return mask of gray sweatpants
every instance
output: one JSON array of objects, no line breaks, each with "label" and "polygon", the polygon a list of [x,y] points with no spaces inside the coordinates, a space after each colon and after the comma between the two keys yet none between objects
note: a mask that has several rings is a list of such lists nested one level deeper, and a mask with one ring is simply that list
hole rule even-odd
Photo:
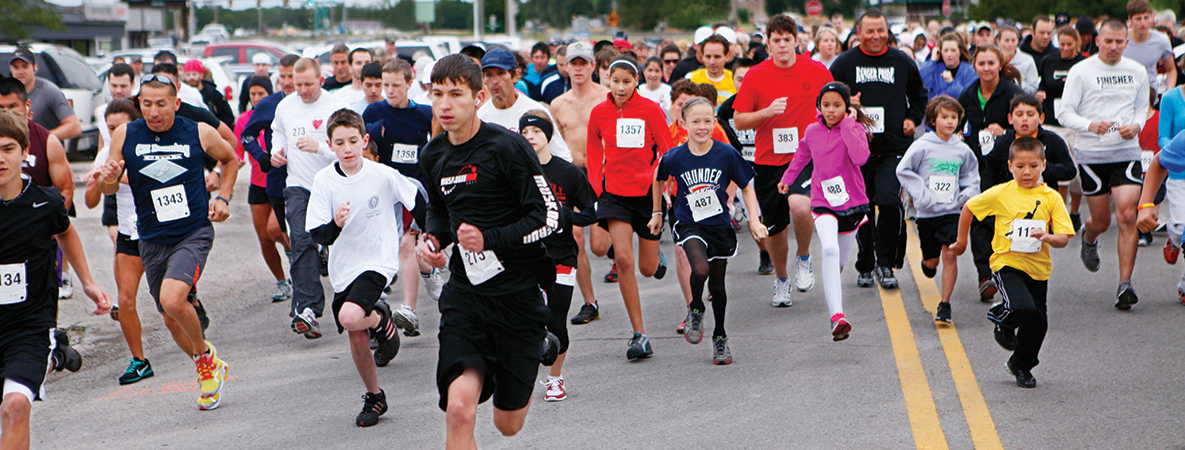
[{"label": "gray sweatpants", "polygon": [[317,317],[321,317],[325,306],[325,298],[319,270],[320,260],[316,243],[306,229],[306,213],[310,195],[309,191],[300,187],[286,187],[283,192],[286,204],[285,209],[291,248],[290,274],[292,283],[292,313],[299,313],[306,308],[311,308]]}]

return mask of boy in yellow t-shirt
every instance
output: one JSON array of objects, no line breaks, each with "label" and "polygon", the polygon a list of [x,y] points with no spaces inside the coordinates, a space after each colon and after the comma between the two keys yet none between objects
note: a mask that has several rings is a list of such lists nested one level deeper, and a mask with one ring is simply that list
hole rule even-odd
[{"label": "boy in yellow t-shirt", "polygon": [[1038,354],[1048,327],[1046,302],[1048,279],[1051,273],[1050,247],[1064,248],[1074,233],[1070,219],[1058,192],[1039,181],[1045,166],[1044,145],[1036,138],[1024,137],[1016,140],[1010,147],[1008,164],[1014,180],[996,186],[969,200],[963,207],[960,218],[957,242],[948,248],[960,255],[966,250],[972,217],[982,220],[994,215],[995,224],[990,265],[1003,299],[989,309],[988,318],[996,324],[995,339],[1002,347],[1014,353],[1006,364],[1020,387],[1033,388],[1037,384],[1030,371],[1038,364]]}]

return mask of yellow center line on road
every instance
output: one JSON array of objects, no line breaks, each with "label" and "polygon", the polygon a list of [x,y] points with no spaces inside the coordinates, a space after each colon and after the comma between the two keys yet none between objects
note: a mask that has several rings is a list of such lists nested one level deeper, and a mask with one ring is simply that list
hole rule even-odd
[{"label": "yellow center line on road", "polygon": [[878,286],[892,345],[911,428],[917,449],[947,449],[948,445],[937,415],[935,404],[925,371],[920,360],[920,356],[899,289],[886,290]]},{"label": "yellow center line on road", "polygon": [[[943,348],[970,433],[974,448],[981,450],[994,450],[1003,448],[995,425],[980,389],[954,324],[943,324],[934,321]],[[941,294],[935,281],[919,276],[920,271],[911,266],[910,270],[919,292],[919,296],[925,310],[932,315],[936,313]],[[920,264],[922,257],[919,245],[907,245],[907,263]],[[910,220],[906,226],[909,236],[908,240],[914,243],[918,242],[918,238]],[[896,341],[894,347],[896,352]]]}]

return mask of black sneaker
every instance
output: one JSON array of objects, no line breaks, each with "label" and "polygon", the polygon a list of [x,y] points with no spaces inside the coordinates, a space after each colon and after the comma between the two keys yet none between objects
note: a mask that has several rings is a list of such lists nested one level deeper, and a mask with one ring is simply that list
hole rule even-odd
[{"label": "black sneaker", "polygon": [[997,324],[994,328],[994,336],[997,343],[1006,350],[1010,351],[1014,351],[1017,343],[1015,329],[1005,327]]},{"label": "black sneaker", "polygon": [[985,278],[980,281],[979,288],[980,300],[983,302],[991,302],[998,290],[998,287],[993,278]]},{"label": "black sneaker", "polygon": [[951,304],[948,302],[941,302],[938,304],[937,311],[935,321],[946,323],[951,323]]},{"label": "black sneaker", "polygon": [[635,333],[628,343],[627,354],[627,360],[634,361],[643,358],[647,358],[653,355],[653,351],[647,336],[641,333]]},{"label": "black sneaker", "polygon": [[924,262],[920,263],[921,271],[926,278],[933,279],[936,275],[937,271],[937,267],[933,268],[927,267]]},{"label": "black sneaker", "polygon": [[1095,244],[1087,243],[1082,232],[1080,239],[1081,243],[1080,250],[1080,257],[1087,270],[1093,273],[1099,271],[1100,261],[1098,251],[1098,245],[1097,238]]},{"label": "black sneaker", "polygon": [[611,271],[604,276],[604,283],[613,283],[618,282],[618,273],[616,264],[614,263],[612,266]]},{"label": "black sneaker", "polygon": [[1132,306],[1138,302],[1138,298],[1134,290],[1134,288],[1130,280],[1124,280],[1119,285],[1117,292],[1117,302],[1115,306],[1117,309],[1124,310],[1129,310]]},{"label": "black sneaker", "polygon": [[1072,224],[1074,230],[1082,230],[1082,222],[1081,217],[1079,213],[1071,213],[1070,216]]},{"label": "black sneaker", "polygon": [[882,288],[887,289],[896,289],[898,286],[898,282],[895,276],[892,268],[886,267],[877,267],[874,271],[875,277]]},{"label": "black sneaker", "polygon": [[873,276],[871,272],[865,273],[863,272],[859,274],[856,282],[858,287],[863,288],[870,288],[874,286],[875,282]]},{"label": "black sneaker", "polygon": [[139,359],[131,357],[129,366],[126,371],[118,380],[120,385],[125,385],[135,383],[144,379],[154,376],[154,373],[148,359]]},{"label": "black sneaker", "polygon": [[384,391],[380,390],[380,393],[376,394],[367,392],[362,397],[364,401],[364,406],[362,410],[356,418],[356,425],[360,427],[368,427],[377,424],[378,418],[386,412],[388,408]]},{"label": "black sneaker", "polygon": [[573,316],[570,321],[573,325],[586,324],[594,320],[599,319],[599,309],[595,301],[593,304],[586,303],[582,306],[577,315]]},{"label": "black sneaker", "polygon": [[767,251],[760,251],[760,262],[757,271],[759,275],[769,275],[774,272],[774,268],[772,263],[772,259]]},{"label": "black sneaker", "polygon": [[318,252],[319,258],[319,271],[321,277],[328,277],[328,246],[321,246]]},{"label": "black sneaker", "polygon": [[203,305],[196,296],[196,288],[191,288],[187,298],[189,303],[192,304],[197,315],[203,332],[207,330],[210,322]]},{"label": "black sneaker", "polygon": [[667,271],[667,261],[664,254],[660,250],[659,255],[659,263],[654,274],[653,278],[660,280],[664,277]]},{"label": "black sneaker", "polygon": [[400,345],[400,340],[397,332],[397,328],[392,318],[392,314],[388,304],[384,301],[380,300],[376,302],[374,310],[380,313],[380,323],[376,327],[369,330],[371,335],[374,337],[378,345],[374,352],[374,356],[375,362],[378,367],[384,367],[397,355]]},{"label": "black sneaker", "polygon": [[1015,366],[1009,360],[1006,364],[1007,370],[1016,378],[1016,382],[1019,387],[1026,388],[1036,388],[1036,381],[1029,370],[1020,369]]},{"label": "black sneaker", "polygon": [[55,339],[56,345],[52,351],[53,370],[59,372],[63,370],[68,370],[72,372],[77,372],[82,367],[82,358],[80,354],[70,346],[70,341],[67,332],[60,330],[55,330]]},{"label": "black sneaker", "polygon": [[559,355],[560,343],[558,337],[549,331],[548,331],[543,342],[540,353],[540,357],[541,363],[545,366],[550,366],[555,363]]},{"label": "black sneaker", "polygon": [[1149,247],[1153,241],[1153,237],[1151,233],[1144,233],[1140,232],[1138,236],[1138,247]]}]

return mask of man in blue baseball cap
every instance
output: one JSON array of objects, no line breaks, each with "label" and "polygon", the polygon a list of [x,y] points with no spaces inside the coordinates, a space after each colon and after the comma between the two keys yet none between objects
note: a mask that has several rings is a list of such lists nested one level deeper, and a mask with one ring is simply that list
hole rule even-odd
[{"label": "man in blue baseball cap", "polygon": [[[504,49],[492,49],[484,55],[481,61],[484,88],[488,92],[490,100],[481,106],[477,113],[479,118],[484,122],[500,125],[515,133],[519,132],[518,127],[519,119],[527,112],[535,109],[548,111],[548,109],[514,88],[520,76],[516,58],[512,53]],[[555,133],[551,140],[550,150],[553,155],[570,162],[572,157],[571,152],[560,133]]]}]

